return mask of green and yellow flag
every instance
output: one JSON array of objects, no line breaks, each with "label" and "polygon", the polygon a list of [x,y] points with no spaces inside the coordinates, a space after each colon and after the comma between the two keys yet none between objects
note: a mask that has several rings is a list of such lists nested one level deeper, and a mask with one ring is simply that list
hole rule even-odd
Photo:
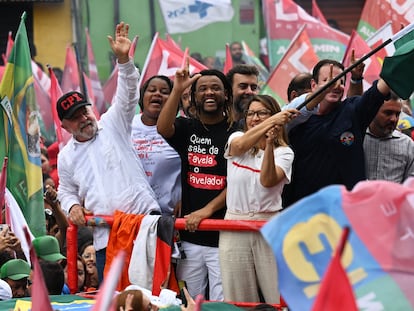
[{"label": "green and yellow flag", "polygon": [[0,132],[0,160],[8,155],[7,187],[14,196],[20,207],[32,233],[36,236],[45,234],[45,220],[43,203],[42,178],[40,155],[40,129],[38,121],[38,111],[34,92],[30,53],[25,23],[26,13],[23,13],[12,51],[8,60],[0,86],[0,99],[1,103],[0,118],[0,124],[2,128]]}]

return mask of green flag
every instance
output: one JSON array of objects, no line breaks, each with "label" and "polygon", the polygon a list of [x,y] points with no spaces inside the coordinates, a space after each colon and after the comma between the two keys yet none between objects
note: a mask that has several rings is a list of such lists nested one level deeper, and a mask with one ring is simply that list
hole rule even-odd
[{"label": "green flag", "polygon": [[40,129],[38,121],[38,111],[35,98],[31,65],[31,58],[25,24],[26,13],[23,13],[19,28],[16,34],[15,41],[0,86],[0,96],[1,104],[0,123],[2,127],[0,134],[0,160],[8,155],[7,186],[17,201],[32,232],[36,236],[45,234],[45,220],[43,203],[42,178],[39,137]]}]

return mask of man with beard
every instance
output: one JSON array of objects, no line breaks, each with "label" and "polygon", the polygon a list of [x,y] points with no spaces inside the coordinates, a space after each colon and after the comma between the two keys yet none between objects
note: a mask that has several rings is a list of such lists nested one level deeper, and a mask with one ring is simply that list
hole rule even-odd
[{"label": "man with beard", "polygon": [[[160,213],[160,208],[156,200],[155,195],[148,182],[143,168],[133,149],[131,141],[131,124],[139,98],[138,85],[139,74],[128,54],[131,44],[128,35],[129,26],[122,22],[116,26],[116,38],[108,37],[112,50],[117,58],[119,69],[118,84],[115,97],[111,106],[98,123],[91,106],[85,96],[78,92],[70,92],[63,95],[57,102],[57,111],[63,127],[73,136],[60,152],[58,159],[58,170],[60,181],[58,191],[58,198],[63,208],[73,223],[80,226],[85,225],[85,214],[113,215],[116,210],[131,214],[139,214]],[[110,228],[98,227],[94,231],[94,246],[96,250],[96,260],[99,279],[102,279]]]},{"label": "man with beard", "polygon": [[[232,92],[231,87],[223,73],[214,69],[204,70],[190,78],[187,61],[185,68],[176,72],[173,89],[158,118],[157,127],[158,131],[179,154],[181,158],[182,202],[181,214],[186,220],[185,230],[180,232],[182,246],[185,256],[178,261],[176,270],[178,280],[185,280],[190,294],[193,298],[200,294],[206,295],[207,283],[209,286],[209,300],[223,300],[222,284],[219,261],[218,246],[219,231],[197,231],[200,222],[205,218],[223,219],[225,213],[226,179],[227,170],[224,155],[224,150],[228,137],[233,131],[231,116]],[[191,102],[195,109],[195,118],[176,118],[176,113],[182,92],[191,85]]]},{"label": "man with beard", "polygon": [[239,65],[241,64],[245,64],[245,62],[243,59],[243,50],[242,46],[240,42],[234,41],[236,42],[232,42],[229,47],[232,59],[233,66]]},{"label": "man with beard", "polygon": [[[292,182],[284,189],[283,198],[285,207],[308,195],[313,193],[326,186],[334,184],[341,184],[346,186],[349,191],[357,182],[366,179],[366,173],[364,157],[363,142],[366,130],[383,103],[390,94],[390,89],[386,82],[382,79],[374,82],[372,86],[360,96],[349,97],[342,101],[344,90],[344,78],[342,78],[318,97],[319,101],[313,101],[314,106],[318,106],[318,111],[310,116],[307,121],[292,128],[289,133],[289,140],[295,155],[293,166]],[[320,88],[335,76],[339,75],[345,69],[342,64],[333,60],[325,59],[318,62],[313,69],[311,87],[313,92]],[[303,96],[296,99],[302,99],[302,104],[307,98]]]},{"label": "man with beard", "polygon": [[245,110],[245,104],[250,97],[259,93],[258,78],[259,72],[257,68],[253,65],[236,65],[227,73],[226,77],[232,87],[233,95],[233,106],[232,113],[233,121],[236,123],[238,128],[243,129],[244,116]]},{"label": "man with beard", "polygon": [[367,171],[367,178],[371,180],[387,180],[402,183],[410,176],[414,176],[414,142],[410,137],[396,130],[396,128],[402,108],[402,99],[392,92],[390,100],[386,100],[381,107],[367,130],[363,145],[366,159]]}]

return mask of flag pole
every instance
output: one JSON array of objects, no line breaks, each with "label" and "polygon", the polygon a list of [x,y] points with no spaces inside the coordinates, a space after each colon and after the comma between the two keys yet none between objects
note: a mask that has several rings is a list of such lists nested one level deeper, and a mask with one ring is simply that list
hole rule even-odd
[{"label": "flag pole", "polygon": [[402,29],[393,36],[385,41],[377,47],[372,50],[352,64],[348,67],[344,69],[344,71],[339,74],[329,81],[324,85],[313,93],[301,104],[295,109],[299,110],[304,107],[314,99],[325,91],[348,73],[352,71],[356,67],[380,50],[392,42],[399,39],[414,29],[414,22]]}]

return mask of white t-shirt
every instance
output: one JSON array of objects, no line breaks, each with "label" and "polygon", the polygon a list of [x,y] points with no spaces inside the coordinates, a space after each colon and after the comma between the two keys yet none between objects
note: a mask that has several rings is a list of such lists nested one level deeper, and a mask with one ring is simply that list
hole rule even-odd
[{"label": "white t-shirt", "polygon": [[237,213],[246,214],[250,212],[274,212],[280,210],[282,207],[281,195],[284,185],[290,182],[294,153],[290,147],[279,147],[274,150],[274,157],[276,166],[280,167],[285,173],[286,178],[281,182],[273,187],[265,187],[260,184],[260,172],[264,154],[264,150],[260,150],[255,156],[248,152],[240,156],[228,156],[230,144],[234,138],[242,136],[244,132],[235,132],[229,138],[227,147],[225,153],[225,157],[227,160],[227,193],[226,202],[228,211]]},{"label": "white t-shirt", "polygon": [[156,125],[152,126],[148,126],[143,123],[140,115],[136,115],[133,120],[131,137],[135,151],[142,164],[149,182],[155,194],[163,215],[172,215],[174,208],[181,199],[181,181],[180,177],[181,169],[181,162],[180,157],[177,152],[173,149],[157,131]]}]

